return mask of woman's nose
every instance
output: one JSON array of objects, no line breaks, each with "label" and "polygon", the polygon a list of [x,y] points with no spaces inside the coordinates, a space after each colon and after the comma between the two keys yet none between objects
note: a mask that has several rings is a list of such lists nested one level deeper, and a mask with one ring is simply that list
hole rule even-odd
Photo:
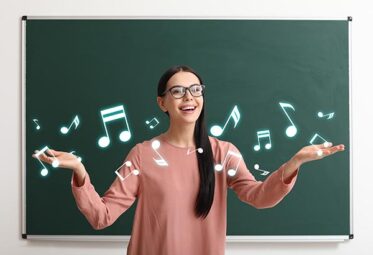
[{"label": "woman's nose", "polygon": [[189,90],[190,89],[187,89],[183,98],[186,99],[193,99],[193,96]]}]

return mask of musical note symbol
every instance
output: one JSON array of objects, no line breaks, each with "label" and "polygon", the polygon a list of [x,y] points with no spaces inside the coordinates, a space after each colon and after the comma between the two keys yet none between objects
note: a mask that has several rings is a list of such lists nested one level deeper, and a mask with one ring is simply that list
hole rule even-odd
[{"label": "musical note symbol", "polygon": [[[321,136],[319,134],[315,133],[315,134],[311,139],[309,143],[310,143],[310,144],[315,146],[317,143],[316,144],[314,143],[317,138],[323,142],[323,146],[326,148],[331,146],[331,143],[326,140]],[[322,156],[323,154],[322,150],[319,150],[316,152],[318,156]]]},{"label": "musical note symbol", "polygon": [[[150,129],[152,129],[158,125],[159,123],[158,119],[154,117],[154,118],[150,120],[151,121],[146,120],[146,124],[148,124],[149,125],[150,123]],[[153,122],[157,122],[155,124],[151,124]]]},{"label": "musical note symbol", "polygon": [[257,131],[258,144],[254,146],[254,150],[257,151],[259,151],[261,147],[260,142],[261,139],[268,138],[269,142],[265,144],[265,147],[267,150],[271,148],[272,147],[271,143],[271,139],[270,132],[269,130],[263,130],[261,131]]},{"label": "musical note symbol", "polygon": [[122,142],[126,142],[127,141],[131,138],[131,134],[124,109],[123,105],[119,105],[121,106],[118,106],[107,109],[101,111],[101,115],[103,122],[106,134],[106,135],[100,138],[98,142],[99,146],[103,148],[107,147],[110,143],[110,140],[108,132],[106,125],[107,122],[110,122],[119,119],[124,119],[128,130],[125,130],[120,133],[119,138]]},{"label": "musical note symbol", "polygon": [[313,145],[315,145],[314,141],[318,138],[321,139],[324,145],[324,147],[328,147],[329,146],[329,142],[323,138],[323,137],[316,133],[315,134],[311,139],[309,143]]},{"label": "musical note symbol", "polygon": [[[48,146],[45,146],[42,150],[38,151],[35,155],[37,159],[43,167],[41,171],[41,175],[44,176],[46,176],[48,174],[48,170],[46,166],[44,164],[39,158],[39,156],[45,152],[45,151],[49,150]],[[52,152],[50,150],[50,152],[54,158],[52,162],[52,166],[55,168],[57,168],[59,164],[59,162]]]},{"label": "musical note symbol", "polygon": [[270,171],[263,170],[258,168],[260,167],[259,164],[255,164],[254,167],[255,170],[263,172],[261,174],[261,175],[265,176],[270,173],[268,172]]},{"label": "musical note symbol", "polygon": [[76,130],[80,122],[79,119],[78,115],[76,115],[73,120],[69,127],[68,128],[64,126],[60,129],[60,132],[63,134],[67,134],[74,123],[75,127],[75,131]]},{"label": "musical note symbol", "polygon": [[[77,159],[80,163],[82,160],[82,158],[81,157],[77,157]],[[73,154],[76,152],[74,151],[69,152],[72,154]]]},{"label": "musical note symbol", "polygon": [[290,108],[295,111],[294,107],[290,104],[286,103],[281,103],[281,102],[279,103],[282,109],[285,113],[287,117],[291,123],[291,125],[287,127],[286,131],[286,135],[289,137],[293,137],[295,136],[297,132],[297,128],[295,126],[293,122],[289,116],[285,108]]},{"label": "musical note symbol", "polygon": [[242,155],[240,154],[229,150],[226,155],[223,161],[223,163],[215,165],[215,170],[220,172],[221,171],[223,170],[223,167],[226,163],[226,161],[229,156],[233,156],[239,158],[239,159],[235,168],[235,169],[232,168],[227,170],[228,175],[230,176],[234,176],[236,174],[239,164],[242,159]]},{"label": "musical note symbol", "polygon": [[323,112],[318,112],[318,114],[317,114],[319,118],[327,117],[327,119],[329,119],[333,118],[335,113],[334,112],[327,114],[323,114]]},{"label": "musical note symbol", "polygon": [[157,150],[160,146],[160,142],[158,140],[154,140],[153,142],[152,140],[152,146],[153,150],[157,153],[160,158],[161,159],[157,159],[153,158],[156,163],[160,166],[168,166],[168,163],[166,161],[160,154]]},{"label": "musical note symbol", "polygon": [[194,150],[192,150],[188,149],[187,154],[188,155],[196,151],[200,154],[204,153],[203,152],[203,148],[198,148]]},{"label": "musical note symbol", "polygon": [[212,126],[210,130],[211,134],[214,136],[221,136],[226,127],[227,124],[231,118],[233,119],[234,123],[234,129],[238,123],[240,119],[240,113],[237,106],[234,106],[233,110],[232,111],[224,125],[223,128],[221,126],[217,125]]},{"label": "musical note symbol", "polygon": [[140,173],[139,170],[135,169],[133,170],[128,174],[124,177],[118,172],[124,164],[125,165],[127,166],[125,167],[131,167],[132,165],[133,164],[129,161],[127,161],[119,167],[118,167],[116,171],[115,169],[115,174],[119,177],[121,181],[123,181],[131,175],[132,175],[132,174],[137,176]]},{"label": "musical note symbol", "polygon": [[40,130],[40,126],[37,119],[33,119],[33,122],[37,125],[36,128],[38,130]]}]

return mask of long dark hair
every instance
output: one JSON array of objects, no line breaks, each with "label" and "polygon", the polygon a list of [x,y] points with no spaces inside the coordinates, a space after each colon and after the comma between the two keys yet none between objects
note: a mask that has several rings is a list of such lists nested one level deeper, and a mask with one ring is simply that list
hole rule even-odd
[{"label": "long dark hair", "polygon": [[[203,148],[203,153],[196,153],[198,161],[200,180],[199,190],[196,201],[195,206],[195,212],[197,217],[206,218],[211,208],[213,201],[214,197],[215,181],[213,157],[211,145],[208,135],[204,120],[205,116],[204,114],[205,110],[205,97],[204,99],[204,103],[199,117],[196,122],[194,132],[194,140],[197,148]],[[169,68],[161,77],[158,84],[158,95],[160,98],[166,89],[168,80],[176,73],[179,72],[188,72],[192,73],[197,76],[201,84],[203,84],[201,77],[191,68],[185,65],[177,65]]]}]

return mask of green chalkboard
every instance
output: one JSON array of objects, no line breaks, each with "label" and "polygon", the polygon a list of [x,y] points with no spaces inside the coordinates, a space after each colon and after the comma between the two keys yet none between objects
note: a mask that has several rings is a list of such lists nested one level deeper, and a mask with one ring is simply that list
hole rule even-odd
[{"label": "green chalkboard", "polygon": [[[36,235],[55,236],[64,235],[102,236],[130,235],[136,203],[111,226],[101,231],[94,230],[77,208],[71,192],[71,171],[49,167],[48,175],[42,176],[42,166],[31,154],[45,146],[65,151],[72,151],[81,157],[98,192],[102,195],[116,177],[114,172],[134,145],[164,132],[168,126],[168,118],[156,105],[157,83],[162,73],[171,66],[178,64],[188,64],[201,75],[206,88],[207,127],[224,124],[235,105],[240,113],[240,119],[236,126],[230,121],[219,139],[230,141],[239,148],[249,169],[259,181],[267,177],[253,168],[255,164],[272,173],[302,147],[308,145],[315,134],[336,144],[345,143],[346,150],[331,157],[303,165],[295,187],[281,203],[270,209],[256,209],[240,201],[232,190],[228,190],[228,203],[227,236],[347,236],[351,234],[350,145],[349,20],[265,20],[229,19],[93,19],[25,18],[23,22],[24,40],[23,122],[24,234],[28,236]],[[123,127],[123,121],[116,122],[108,128],[111,139],[110,145],[104,148],[98,146],[98,140],[105,132],[100,111],[122,105],[126,115],[128,127]],[[271,135],[271,148],[266,150],[264,139],[260,151],[253,148],[258,142],[258,130]],[[130,140],[122,143],[117,136],[125,128],[131,132]],[[160,123],[152,129],[145,122],[155,117]],[[292,122],[297,130],[296,134],[285,133]],[[62,134],[60,128],[72,124],[68,134]],[[75,130],[74,116],[79,117],[79,124]]]}]

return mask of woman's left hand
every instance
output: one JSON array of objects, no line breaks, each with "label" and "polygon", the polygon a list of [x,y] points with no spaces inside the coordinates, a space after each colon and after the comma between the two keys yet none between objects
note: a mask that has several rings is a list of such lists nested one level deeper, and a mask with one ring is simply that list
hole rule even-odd
[{"label": "woman's left hand", "polygon": [[332,155],[337,152],[344,151],[345,148],[343,144],[338,145],[336,146],[332,146],[332,143],[327,142],[323,144],[322,144],[306,146],[296,153],[294,157],[296,158],[299,164],[302,164],[310,161],[322,159],[323,158]]}]

